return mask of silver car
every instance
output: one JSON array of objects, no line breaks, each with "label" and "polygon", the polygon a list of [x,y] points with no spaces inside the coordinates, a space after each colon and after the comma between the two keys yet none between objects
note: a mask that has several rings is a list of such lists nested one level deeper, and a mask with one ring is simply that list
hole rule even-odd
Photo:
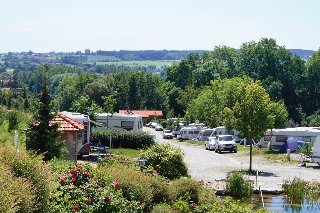
[{"label": "silver car", "polygon": [[215,150],[215,148],[216,140],[217,140],[215,136],[213,137],[208,137],[205,142],[205,149],[208,150]]},{"label": "silver car", "polygon": [[215,146],[215,152],[221,153],[221,151],[231,151],[229,152],[235,151],[233,152],[237,153],[237,145],[235,141],[235,140],[232,135],[218,135],[217,138]]}]

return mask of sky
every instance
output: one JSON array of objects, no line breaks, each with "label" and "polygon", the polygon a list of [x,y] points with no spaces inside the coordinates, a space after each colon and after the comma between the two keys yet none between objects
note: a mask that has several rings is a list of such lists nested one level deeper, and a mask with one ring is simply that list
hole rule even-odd
[{"label": "sky", "polygon": [[61,52],[69,52],[84,51],[88,48],[92,51],[103,50],[109,51],[130,50],[213,50],[215,46],[226,46],[239,49],[243,43],[253,41],[257,42],[262,38],[272,38],[276,40],[278,45],[291,49],[319,50],[320,44],[320,15],[319,11],[320,5],[319,0],[195,0],[81,0],[0,0],[0,18],[1,22],[0,33],[0,53],[30,51],[37,53],[44,53],[52,51]]}]

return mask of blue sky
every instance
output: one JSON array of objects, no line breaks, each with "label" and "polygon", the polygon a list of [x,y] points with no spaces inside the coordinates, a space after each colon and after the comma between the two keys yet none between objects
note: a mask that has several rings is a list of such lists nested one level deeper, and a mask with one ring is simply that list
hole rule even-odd
[{"label": "blue sky", "polygon": [[213,50],[215,46],[224,45],[238,49],[245,42],[254,41],[258,42],[262,37],[272,38],[276,39],[278,45],[284,46],[288,49],[299,49],[318,50],[320,46],[320,15],[319,11],[320,1],[316,0],[260,0],[191,0],[66,0],[0,0],[1,9],[0,14],[1,23],[0,34],[0,52],[5,53],[10,51],[15,52],[27,51],[40,52],[59,51],[68,52],[88,49],[92,51],[103,50]]}]

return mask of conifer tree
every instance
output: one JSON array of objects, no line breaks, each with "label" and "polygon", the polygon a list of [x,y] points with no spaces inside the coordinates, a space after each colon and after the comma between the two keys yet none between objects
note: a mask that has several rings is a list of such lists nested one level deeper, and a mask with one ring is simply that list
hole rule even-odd
[{"label": "conifer tree", "polygon": [[32,124],[30,130],[27,134],[26,146],[27,150],[32,150],[39,154],[44,154],[44,160],[49,160],[55,157],[60,157],[62,153],[62,148],[64,144],[63,142],[58,142],[57,139],[61,136],[61,131],[58,130],[59,126],[59,123],[51,124],[50,125],[50,121],[57,115],[54,113],[50,113],[53,108],[53,104],[50,99],[49,89],[46,74],[49,68],[48,64],[44,65],[45,70],[43,74],[43,78],[42,91],[37,97],[38,98],[36,108],[36,112],[34,116],[36,123]]}]

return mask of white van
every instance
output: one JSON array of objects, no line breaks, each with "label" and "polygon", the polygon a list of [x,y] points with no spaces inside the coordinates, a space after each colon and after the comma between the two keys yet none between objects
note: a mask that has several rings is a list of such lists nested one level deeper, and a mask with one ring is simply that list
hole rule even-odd
[{"label": "white van", "polygon": [[177,139],[181,141],[186,140],[191,140],[197,136],[201,130],[201,128],[195,127],[185,127],[183,128],[182,128],[177,136]]},{"label": "white van", "polygon": [[311,153],[311,158],[312,162],[318,163],[319,167],[320,165],[320,136],[317,136],[314,143]]},{"label": "white van", "polygon": [[235,140],[237,143],[240,142],[240,138],[239,140],[238,136],[240,133],[240,132],[234,129],[233,129],[229,131],[228,132],[224,126],[219,126],[221,127],[216,127],[212,132],[210,136],[211,137],[218,135],[232,135]]}]

